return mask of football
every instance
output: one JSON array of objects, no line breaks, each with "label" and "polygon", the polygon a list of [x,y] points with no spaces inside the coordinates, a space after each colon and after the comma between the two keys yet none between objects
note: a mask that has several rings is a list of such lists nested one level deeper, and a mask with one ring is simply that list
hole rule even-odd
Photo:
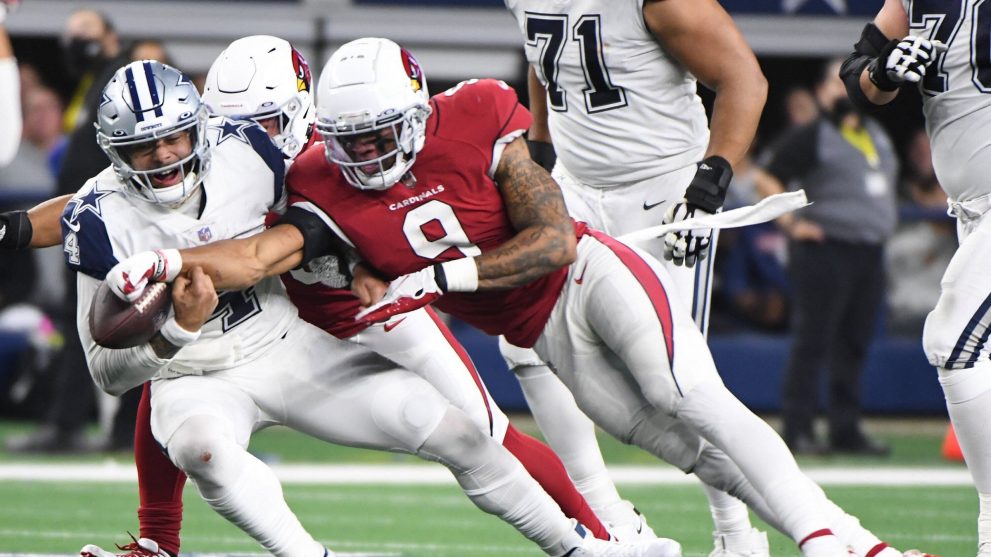
[{"label": "football", "polygon": [[92,339],[99,345],[107,348],[118,349],[133,347],[146,343],[161,327],[167,318],[171,307],[171,289],[169,284],[162,282],[151,283],[145,289],[142,295],[133,303],[122,300],[116,296],[105,281],[99,287],[92,301],[89,316],[89,326]]}]

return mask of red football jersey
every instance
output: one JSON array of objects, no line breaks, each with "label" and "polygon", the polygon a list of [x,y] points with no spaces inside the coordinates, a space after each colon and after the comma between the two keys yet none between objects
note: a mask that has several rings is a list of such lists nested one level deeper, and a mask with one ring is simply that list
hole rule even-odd
[{"label": "red football jersey", "polygon": [[[473,256],[500,246],[517,233],[509,219],[499,190],[490,176],[496,147],[520,135],[531,126],[531,114],[519,103],[514,91],[499,80],[468,81],[431,99],[432,113],[427,124],[426,141],[411,170],[417,181],[413,187],[398,183],[387,190],[363,191],[351,186],[337,167],[327,162],[322,149],[312,147],[296,159],[286,178],[290,205],[315,212],[332,230],[357,249],[362,258],[391,278],[414,272],[434,263]],[[438,308],[455,315],[489,334],[505,334],[512,344],[531,347],[539,336],[566,279],[567,269],[562,268],[520,288],[479,293],[449,293],[435,303]]]}]

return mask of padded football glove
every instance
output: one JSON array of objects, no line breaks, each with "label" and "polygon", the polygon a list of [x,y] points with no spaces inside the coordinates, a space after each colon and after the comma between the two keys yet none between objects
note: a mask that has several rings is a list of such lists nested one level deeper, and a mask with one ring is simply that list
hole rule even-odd
[{"label": "padded football glove", "polygon": [[927,39],[922,37],[909,36],[899,40],[892,40],[884,47],[878,56],[868,66],[868,75],[875,86],[884,91],[894,91],[904,83],[917,83],[925,76],[928,68],[935,60],[939,54],[947,49],[946,45],[940,41]]},{"label": "padded football glove", "polygon": [[[716,213],[722,208],[733,173],[731,166],[727,160],[719,156],[710,156],[698,164],[698,169],[682,200],[669,208],[662,222],[667,224]],[[664,259],[690,268],[698,261],[703,260],[708,256],[711,239],[711,229],[691,229],[668,232],[664,237]]]},{"label": "padded football glove", "polygon": [[33,228],[26,211],[20,210],[0,213],[0,249],[9,250],[18,250],[23,249],[29,246],[33,233]]},{"label": "padded football glove", "polygon": [[182,261],[179,251],[175,249],[160,250],[140,252],[131,256],[115,265],[108,273],[105,280],[115,295],[125,301],[132,302],[138,299],[150,282],[172,282],[180,273],[182,266]]}]

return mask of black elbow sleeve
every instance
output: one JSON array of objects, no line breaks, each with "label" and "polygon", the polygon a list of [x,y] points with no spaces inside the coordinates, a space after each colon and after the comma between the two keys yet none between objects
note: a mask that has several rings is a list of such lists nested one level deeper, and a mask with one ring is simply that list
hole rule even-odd
[{"label": "black elbow sleeve", "polygon": [[29,246],[33,233],[33,228],[26,211],[19,210],[8,212],[0,213],[0,249],[11,250],[20,250]]},{"label": "black elbow sleeve", "polygon": [[331,231],[321,219],[311,212],[291,206],[276,224],[288,224],[296,227],[304,237],[303,260],[300,265],[305,265],[315,258],[327,255],[334,255],[343,259],[346,251],[344,243]]},{"label": "black elbow sleeve", "polygon": [[860,108],[866,110],[876,110],[880,106],[871,102],[864,93],[860,84],[860,77],[866,67],[880,55],[890,41],[873,23],[868,23],[864,28],[860,38],[854,46],[854,51],[844,61],[841,66],[840,75],[851,101]]}]

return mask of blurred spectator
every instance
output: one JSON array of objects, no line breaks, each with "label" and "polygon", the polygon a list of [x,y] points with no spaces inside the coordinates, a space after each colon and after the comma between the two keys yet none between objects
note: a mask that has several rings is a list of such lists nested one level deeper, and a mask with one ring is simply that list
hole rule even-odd
[{"label": "blurred spectator", "polygon": [[[121,400],[121,411],[114,417],[112,430],[107,440],[98,444],[87,438],[84,429],[96,409],[97,399],[96,388],[89,374],[75,325],[76,292],[74,274],[63,266],[66,287],[60,313],[53,315],[60,330],[64,332],[65,347],[56,363],[52,397],[44,426],[29,435],[7,438],[7,449],[16,452],[75,452],[109,448],[128,448],[133,441],[133,429],[139,392],[127,393]],[[62,43],[69,71],[79,77],[79,83],[65,114],[64,122],[72,129],[57,180],[57,194],[74,193],[91,177],[96,175],[109,165],[109,161],[96,142],[93,125],[102,90],[117,68],[126,64],[129,59],[121,50],[118,36],[111,21],[102,13],[89,9],[79,9],[67,21]],[[118,406],[116,400],[101,398],[100,416],[105,416]]]},{"label": "blurred spectator", "polygon": [[[789,285],[785,266],[787,241],[780,229],[773,222],[760,225],[722,230],[719,234],[719,257],[715,262],[717,277],[714,295],[719,303],[712,306],[715,313],[719,307],[719,319],[713,318],[713,329],[757,328],[765,331],[781,331],[788,325],[789,299]],[[724,209],[732,209],[757,203],[760,198],[756,190],[756,171],[750,153],[736,165],[736,171],[724,205]]]},{"label": "blurred spectator", "polygon": [[814,96],[811,91],[804,87],[795,87],[786,93],[784,104],[785,110],[788,120],[789,126],[800,126],[809,124],[819,117],[819,106]]},{"label": "blurred spectator", "polygon": [[797,454],[828,450],[815,437],[814,429],[822,367],[828,368],[828,404],[829,446],[831,450],[860,454],[885,455],[889,447],[867,436],[861,428],[861,376],[868,347],[875,333],[877,317],[884,300],[883,244],[893,231],[896,223],[895,190],[898,161],[889,137],[878,123],[855,110],[838,75],[840,60],[828,63],[814,91],[822,113],[814,122],[788,130],[760,159],[756,185],[763,196],[803,187],[813,205],[779,219],[779,223],[789,236],[789,262],[793,309],[793,343],[785,375],[783,403],[784,439]]},{"label": "blurred spectator", "polygon": [[896,333],[917,337],[921,335],[926,316],[937,303],[940,293],[940,281],[958,245],[954,220],[946,214],[947,196],[936,178],[932,163],[929,138],[923,129],[919,129],[913,135],[908,147],[903,191],[907,192],[908,199],[902,211],[914,218],[902,224],[888,243],[886,251],[886,266],[888,278],[889,329]]},{"label": "blurred spectator", "polygon": [[62,132],[62,105],[57,95],[49,88],[40,85],[31,88],[25,92],[23,103],[23,129],[21,142],[16,155],[8,166],[0,169],[0,192],[7,194],[23,194],[27,200],[34,196],[36,202],[53,196],[56,189],[57,162],[55,158],[64,139]]},{"label": "blurred spectator", "polygon": [[128,51],[128,56],[131,61],[147,60],[155,60],[174,67],[176,67],[161,41],[149,39],[140,40],[132,44]]},{"label": "blurred spectator", "polygon": [[66,67],[70,74],[78,79],[75,91],[67,107],[64,122],[64,129],[68,132],[78,129],[83,123],[90,124],[100,92],[115,70],[127,62],[126,57],[116,61],[121,51],[119,38],[111,21],[103,13],[90,9],[81,9],[74,12],[67,21],[62,40],[62,45]]}]

